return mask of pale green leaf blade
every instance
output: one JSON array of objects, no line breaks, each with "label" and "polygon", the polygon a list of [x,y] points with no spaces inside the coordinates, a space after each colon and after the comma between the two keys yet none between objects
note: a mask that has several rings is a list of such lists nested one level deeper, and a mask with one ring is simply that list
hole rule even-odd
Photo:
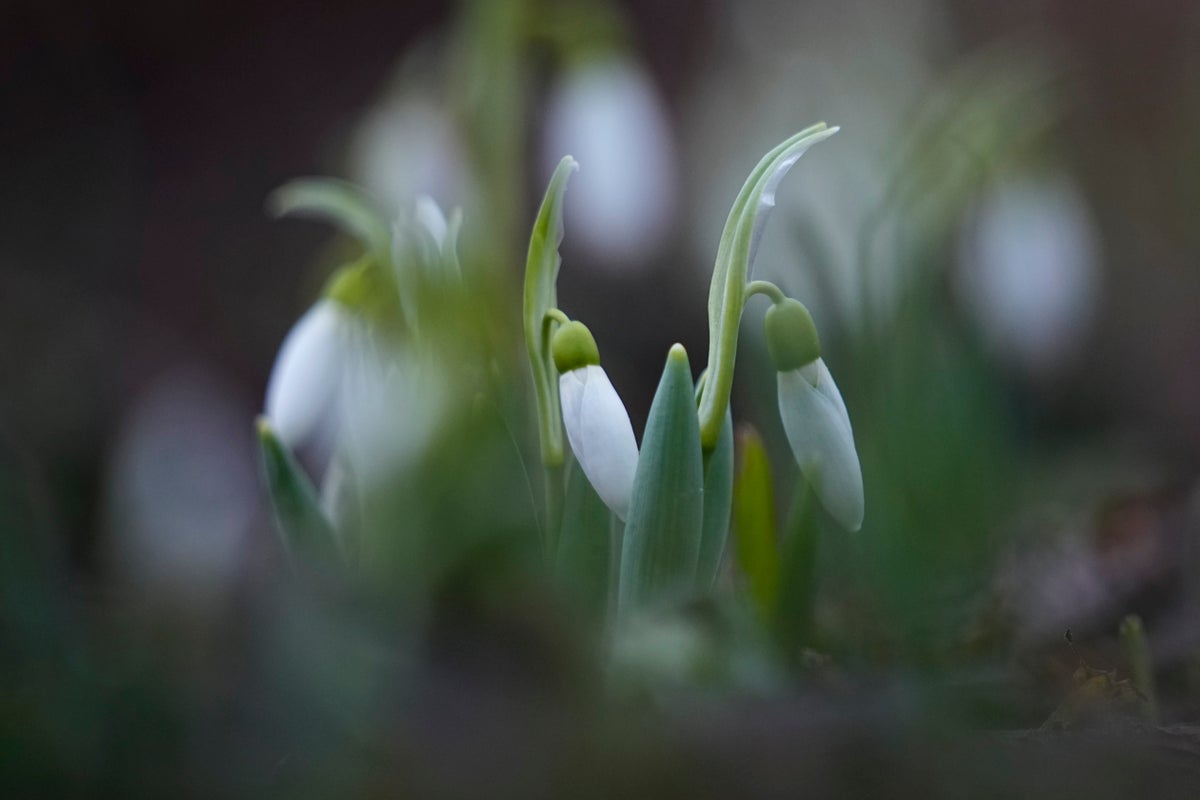
[{"label": "pale green leaf blade", "polygon": [[608,609],[613,559],[611,525],[612,514],[591,485],[577,462],[572,459],[567,466],[565,496],[555,564],[556,573],[564,590],[589,619],[603,620]]},{"label": "pale green leaf blade", "polygon": [[738,566],[745,579],[752,600],[765,619],[774,616],[779,591],[780,577],[780,559],[771,468],[765,448],[757,431],[748,425],[739,430],[738,443],[739,461],[734,488],[734,532]]},{"label": "pale green leaf blade", "polygon": [[361,188],[348,182],[330,178],[311,177],[292,180],[275,190],[268,198],[267,208],[275,217],[294,216],[324,220],[334,225],[363,244],[383,264],[390,260],[391,238],[388,224],[373,199]]},{"label": "pale green leaf blade", "polygon": [[801,648],[811,639],[813,631],[813,617],[816,594],[816,564],[820,517],[817,499],[811,485],[801,476],[795,502],[784,529],[781,552],[779,597],[776,614],[777,630],[784,653],[790,657],[795,657]]},{"label": "pale green leaf blade", "polygon": [[707,590],[713,586],[720,571],[729,537],[733,491],[734,468],[732,415],[727,410],[721,433],[715,448],[705,459],[703,524],[697,570],[697,588]]},{"label": "pale green leaf blade", "polygon": [[266,418],[260,418],[257,425],[260,454],[264,477],[280,536],[294,567],[300,562],[315,563],[334,563],[341,559],[335,531],[321,510],[318,493],[286,447],[281,443]]},{"label": "pale green leaf blade", "polygon": [[619,609],[622,614],[657,603],[692,588],[698,561],[703,512],[703,466],[690,367],[684,347],[673,345],[649,413],[638,464],[623,542],[619,591]]}]

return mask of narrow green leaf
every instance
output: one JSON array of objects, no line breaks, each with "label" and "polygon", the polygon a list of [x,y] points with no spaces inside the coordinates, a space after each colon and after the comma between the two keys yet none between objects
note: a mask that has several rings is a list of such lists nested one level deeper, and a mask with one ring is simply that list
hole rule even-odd
[{"label": "narrow green leaf", "polygon": [[294,566],[300,561],[319,563],[337,561],[340,557],[337,541],[333,528],[322,512],[316,490],[285,446],[281,443],[265,418],[260,417],[257,423],[258,437],[265,480],[280,536]]},{"label": "narrow green leaf", "polygon": [[546,321],[546,312],[557,307],[556,281],[561,259],[558,252],[563,236],[562,214],[564,194],[569,177],[579,166],[572,157],[564,155],[551,178],[531,232],[525,275],[523,316],[526,345],[532,371],[537,405],[543,463],[555,467],[563,462],[562,426],[558,394],[558,379],[550,351],[550,333]]},{"label": "narrow green leaf", "polygon": [[815,494],[810,484],[801,475],[794,505],[785,528],[781,551],[780,589],[776,617],[778,634],[785,654],[794,657],[812,636],[816,583],[815,568],[819,530],[819,509]]},{"label": "narrow green leaf", "polygon": [[703,512],[703,465],[690,368],[686,351],[677,343],[671,349],[650,410],[638,463],[624,537],[620,573],[619,608],[622,614],[660,601],[678,591],[685,591],[693,585],[698,561]]},{"label": "narrow green leaf", "polygon": [[774,192],[777,184],[796,161],[808,148],[836,133],[838,129],[819,123],[793,135],[766,154],[750,174],[732,206],[719,243],[710,288],[708,307],[709,330],[708,379],[701,401],[699,413],[705,450],[710,452],[719,437],[723,416],[728,410],[737,346],[738,330],[745,298],[745,290],[758,241],[762,234],[769,209],[774,206]]},{"label": "narrow green leaf", "polygon": [[296,178],[277,189],[268,197],[268,209],[275,217],[296,216],[320,219],[330,222],[361,242],[380,263],[390,263],[391,236],[387,222],[370,196],[361,187],[333,178]]},{"label": "narrow green leaf", "polygon": [[732,416],[727,410],[720,437],[714,450],[705,457],[703,520],[697,572],[697,587],[702,590],[710,590],[718,576],[728,542],[733,494],[733,433]]},{"label": "narrow green leaf", "polygon": [[603,620],[608,609],[613,546],[610,521],[611,513],[589,482],[577,462],[571,459],[567,467],[565,498],[555,565],[561,584],[577,603],[584,614],[595,621]]},{"label": "narrow green leaf", "polygon": [[738,440],[739,462],[734,490],[734,531],[739,568],[746,580],[751,598],[765,620],[774,616],[779,593],[780,573],[780,558],[770,463],[761,438],[755,429],[748,425],[739,429]]}]

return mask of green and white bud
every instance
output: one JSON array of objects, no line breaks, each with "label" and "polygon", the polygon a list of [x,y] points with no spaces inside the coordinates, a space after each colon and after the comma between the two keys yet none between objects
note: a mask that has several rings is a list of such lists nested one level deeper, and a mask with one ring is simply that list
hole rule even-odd
[{"label": "green and white bud", "polygon": [[860,464],[846,407],[839,391],[822,358],[802,368],[778,372],[778,402],[785,433],[798,465],[824,507],[841,525],[854,532],[861,527],[864,515],[864,490]]},{"label": "green and white bud", "polygon": [[599,353],[590,331],[581,323],[573,321],[561,326],[552,338],[552,354],[560,374],[559,389],[563,420],[569,443],[577,461],[600,498],[622,521],[627,517],[638,460],[638,448],[628,413],[604,370],[599,364]]},{"label": "green and white bud", "polygon": [[556,368],[562,374],[587,366],[598,366],[600,362],[598,348],[591,332],[581,321],[571,321],[560,326],[554,334],[551,344],[552,354]]}]

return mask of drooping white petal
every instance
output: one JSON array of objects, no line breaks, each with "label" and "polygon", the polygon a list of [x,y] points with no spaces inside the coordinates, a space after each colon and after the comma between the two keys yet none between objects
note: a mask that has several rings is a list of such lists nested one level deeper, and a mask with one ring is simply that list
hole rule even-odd
[{"label": "drooping white petal", "polygon": [[446,218],[437,203],[427,195],[421,195],[416,202],[416,220],[429,232],[439,251],[444,250],[448,227]]},{"label": "drooping white petal", "polygon": [[287,335],[278,354],[269,379],[266,396],[266,414],[283,442],[294,448],[314,434],[319,424],[328,420],[337,396],[345,345],[345,328],[348,322],[347,313],[333,300],[320,300],[300,318]]},{"label": "drooping white petal", "polygon": [[628,413],[602,367],[591,365],[560,375],[560,393],[564,424],[572,451],[591,484],[605,504],[623,521],[627,515],[638,459],[638,450]]},{"label": "drooping white petal", "polygon": [[448,377],[435,359],[425,358],[390,344],[371,341],[364,333],[358,339],[348,362],[339,405],[341,439],[339,443],[353,473],[367,487],[375,485],[415,462],[435,437],[452,404]]},{"label": "drooping white petal", "polygon": [[846,408],[839,391],[822,359],[817,359],[814,385],[810,368],[778,373],[778,399],[781,417],[791,449],[805,477],[812,485],[823,505],[842,525],[851,530],[859,530],[864,514],[864,495],[861,469]]},{"label": "drooping white petal", "polygon": [[368,188],[389,209],[409,208],[413,197],[422,193],[437,197],[472,198],[476,193],[464,145],[454,123],[440,99],[398,85],[390,87],[360,122],[350,141],[349,164],[352,179]]},{"label": "drooping white petal", "polygon": [[962,241],[956,287],[975,314],[975,319],[1002,356],[1034,373],[1049,376],[1080,348],[1094,318],[1101,291],[1100,248],[1096,226],[1077,187],[1067,177],[1028,177],[1002,179],[984,195],[966,224]]},{"label": "drooping white petal", "polygon": [[610,57],[593,60],[568,71],[552,89],[546,110],[543,165],[548,176],[563,153],[573,153],[583,168],[572,184],[573,199],[565,211],[575,242],[597,258],[599,266],[612,269],[635,268],[646,262],[669,234],[677,203],[676,150],[669,117],[652,77],[633,59]]}]

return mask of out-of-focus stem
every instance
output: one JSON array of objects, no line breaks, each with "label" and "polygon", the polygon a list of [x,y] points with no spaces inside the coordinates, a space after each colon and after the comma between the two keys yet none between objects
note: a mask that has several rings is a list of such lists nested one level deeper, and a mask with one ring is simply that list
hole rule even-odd
[{"label": "out-of-focus stem", "polygon": [[564,467],[560,465],[544,465],[545,519],[543,534],[543,550],[547,565],[551,568],[554,566],[559,532],[561,525],[564,502]]},{"label": "out-of-focus stem", "polygon": [[1131,614],[1125,617],[1119,628],[1119,635],[1129,666],[1135,688],[1140,692],[1144,699],[1143,713],[1147,720],[1156,723],[1159,717],[1159,711],[1151,656],[1142,621],[1138,615]]}]

